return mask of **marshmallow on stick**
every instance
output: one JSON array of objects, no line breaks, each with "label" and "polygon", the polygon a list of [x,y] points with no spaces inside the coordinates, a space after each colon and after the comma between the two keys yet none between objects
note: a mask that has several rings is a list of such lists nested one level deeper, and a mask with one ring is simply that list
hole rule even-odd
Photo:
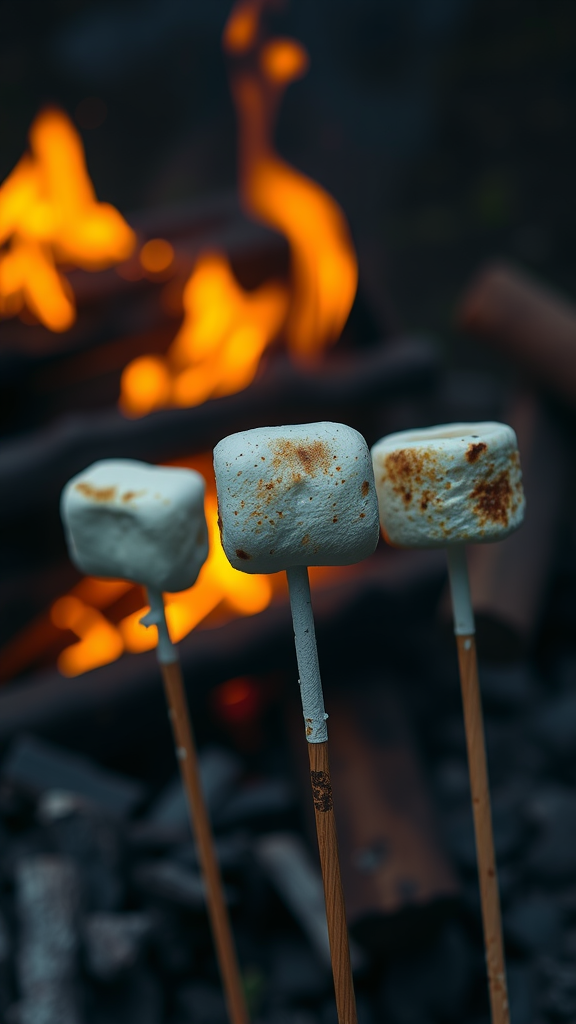
[{"label": "marshmallow on stick", "polygon": [[406,431],[384,437],[372,449],[382,531],[388,543],[400,547],[446,547],[447,554],[465,721],[490,998],[493,1024],[509,1024],[509,1015],[500,908],[493,838],[481,701],[478,680],[474,617],[470,596],[465,548],[466,543],[484,543],[505,538],[522,524],[525,506],[516,436],[509,426],[494,422],[450,424],[427,429]]},{"label": "marshmallow on stick", "polygon": [[307,567],[311,565],[346,565],[362,560],[373,552],[378,540],[378,507],[369,452],[363,437],[350,427],[336,423],[318,423],[253,429],[225,437],[213,451],[223,548],[233,567],[251,574],[287,570],[306,737],[310,760],[311,780],[324,889],[339,1024],[354,1024],[357,1020],[335,827],[327,743],[328,733],[318,661]]},{"label": "marshmallow on stick", "polygon": [[158,630],[157,656],[162,673],[178,759],[205,882],[208,908],[231,1024],[248,1024],[248,1015],[208,816],[202,792],[196,750],[177,651],[169,638],[162,593],[183,590],[193,586],[208,554],[208,540],[204,509],[204,480],[200,474],[187,469],[152,466],[135,460],[103,460],[95,463],[69,481],[62,494],[61,509],[70,556],[81,572],[101,577],[124,578],[144,585],[147,589],[151,610],[141,621],[146,625],[156,625]]}]

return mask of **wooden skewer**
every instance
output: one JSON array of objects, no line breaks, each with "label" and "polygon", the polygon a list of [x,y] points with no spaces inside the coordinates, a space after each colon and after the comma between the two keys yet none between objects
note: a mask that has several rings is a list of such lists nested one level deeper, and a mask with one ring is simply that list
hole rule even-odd
[{"label": "wooden skewer", "polygon": [[493,835],[483,718],[479,683],[473,612],[471,605],[465,547],[458,545],[447,548],[457,647],[467,746],[485,946],[492,1020],[493,1024],[510,1024],[499,893]]},{"label": "wooden skewer", "polygon": [[234,1024],[249,1024],[249,1017],[242,984],[209,818],[202,791],[197,754],[178,655],[169,638],[162,595],[148,589],[151,611],[144,624],[155,624],[158,629],[158,642],[157,653],[162,675],[182,781],[186,792],[192,829],[195,837],[202,871],[206,887],[207,906],[230,1020]]},{"label": "wooden skewer", "polygon": [[311,604],[308,571],[305,566],[296,566],[287,570],[306,734],[308,745],[312,790],[325,900],[337,1013],[339,1024],[357,1024],[357,1015],[349,948],[349,943],[341,878],[328,755],[327,729],[317,652],[313,614]]}]

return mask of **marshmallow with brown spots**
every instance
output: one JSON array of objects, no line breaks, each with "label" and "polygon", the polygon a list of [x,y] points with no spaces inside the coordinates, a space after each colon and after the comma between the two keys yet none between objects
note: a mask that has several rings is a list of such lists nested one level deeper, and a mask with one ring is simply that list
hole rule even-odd
[{"label": "marshmallow with brown spots", "polygon": [[214,461],[223,547],[230,562],[236,568],[249,573],[271,573],[295,566],[351,564],[370,556],[378,541],[378,508],[370,455],[364,438],[355,430],[341,423],[319,422],[308,424],[257,428],[225,437],[214,449]]},{"label": "marshmallow with brown spots", "polygon": [[404,431],[386,436],[371,449],[380,511],[380,522],[384,536],[392,545],[405,548],[418,547],[442,547],[457,543],[481,543],[502,539],[520,526],[523,520],[525,503],[516,435],[510,426],[496,422],[448,424],[425,429]]},{"label": "marshmallow with brown spots", "polygon": [[95,576],[128,579],[158,591],[179,591],[193,586],[208,553],[208,542],[204,508],[204,478],[198,473],[188,469],[153,466],[136,460],[103,460],[95,463],[69,481],[61,495],[61,512],[71,559],[82,572]]}]

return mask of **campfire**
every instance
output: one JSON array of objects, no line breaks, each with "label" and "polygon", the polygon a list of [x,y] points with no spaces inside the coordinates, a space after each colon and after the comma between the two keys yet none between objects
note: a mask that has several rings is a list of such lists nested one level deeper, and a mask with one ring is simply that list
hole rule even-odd
[{"label": "campfire", "polygon": [[[504,940],[513,1020],[531,1019],[521,998],[531,990],[542,1022],[571,1020],[576,1010],[571,978],[574,922],[571,849],[573,716],[572,547],[558,569],[558,539],[569,536],[563,481],[569,476],[576,312],[512,267],[496,264],[473,281],[458,312],[459,330],[504,351],[525,376],[521,392],[491,374],[451,368],[430,338],[398,335],[372,312],[363,290],[365,249],[333,195],[281,156],[277,124],[290,86],[306,75],[311,61],[303,44],[277,30],[279,11],[265,0],[237,0],[224,27],[222,43],[238,133],[236,194],[216,193],[181,208],[121,214],[90,181],[90,154],[68,114],[52,106],[40,109],[30,128],[28,149],[0,186],[0,366],[7,369],[0,464],[0,517],[8,570],[6,636],[0,650],[0,830],[6,851],[0,909],[0,1015],[12,1024],[26,1024],[28,1007],[49,1004],[25,964],[47,961],[61,1010],[46,1024],[223,1024],[225,1019],[197,851],[193,845],[161,694],[154,615],[164,607],[168,644],[176,644],[200,753],[200,769],[251,1019],[266,1024],[323,1024],[335,1018],[331,958],[312,813],[335,812],[356,996],[361,1024],[476,1021],[488,1011],[470,788],[485,802],[488,787],[481,757],[468,769],[454,643],[445,643],[449,616],[445,552],[421,550],[417,527],[397,551],[383,545],[357,565],[310,567],[313,619],[302,582],[292,573],[298,654],[316,630],[332,755],[305,754],[292,633],[286,572],[241,572],[248,551],[222,543],[211,449],[224,438],[263,427],[270,445],[282,425],[335,420],[358,430],[370,445],[387,436],[423,446],[429,433],[442,454],[447,433],[435,423],[478,421],[465,471],[473,478],[491,435],[487,421],[502,420],[515,428],[527,499],[527,521],[515,537],[470,551],[468,584],[460,543],[448,550],[457,612],[467,622],[457,642],[464,682],[475,675],[473,608],[476,620]],[[148,596],[147,584],[82,575],[67,557],[57,506],[64,484],[94,461],[125,459],[196,471],[204,480],[209,552],[194,587]],[[388,497],[394,523],[406,524],[406,507],[445,530],[444,490],[402,451],[393,450]],[[506,533],[511,477],[475,485],[479,508]],[[491,836],[484,833],[481,858],[496,905]],[[492,973],[493,999],[498,995],[503,950]],[[334,863],[334,845],[322,848],[324,865]],[[67,940],[50,961],[56,932]]]}]

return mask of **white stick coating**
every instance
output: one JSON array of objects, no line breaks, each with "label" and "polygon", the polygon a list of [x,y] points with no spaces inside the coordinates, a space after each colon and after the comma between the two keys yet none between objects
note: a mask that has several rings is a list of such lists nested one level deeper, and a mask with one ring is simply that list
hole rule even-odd
[{"label": "white stick coating", "polygon": [[397,547],[443,547],[449,544],[488,542],[502,539],[520,526],[523,520],[525,505],[516,435],[510,426],[494,422],[448,424],[427,429],[406,431],[385,436],[371,449],[380,511],[380,522],[385,539]]},{"label": "white stick coating", "polygon": [[213,450],[223,548],[234,568],[250,573],[271,573],[299,565],[343,565],[362,560],[373,552],[378,540],[378,509],[371,460],[365,440],[357,431],[343,424],[321,422],[309,424],[259,428],[227,436]]},{"label": "white stick coating", "polygon": [[69,481],[61,495],[61,512],[71,559],[81,571],[90,575],[133,580],[158,591],[180,591],[193,585],[208,554],[208,542],[204,508],[204,479],[199,473],[188,469],[152,466],[135,460],[102,460],[95,463]]}]

